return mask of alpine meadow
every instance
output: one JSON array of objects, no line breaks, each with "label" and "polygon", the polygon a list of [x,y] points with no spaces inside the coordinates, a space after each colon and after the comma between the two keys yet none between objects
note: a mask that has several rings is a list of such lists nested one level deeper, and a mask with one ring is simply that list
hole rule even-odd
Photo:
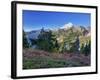
[{"label": "alpine meadow", "polygon": [[91,15],[88,13],[84,13],[66,12],[61,12],[43,11],[37,11],[23,10],[23,49],[23,69],[33,69],[48,68],[52,68],[71,67],[75,67],[90,66],[91,64],[91,24],[90,19],[91,21]]}]

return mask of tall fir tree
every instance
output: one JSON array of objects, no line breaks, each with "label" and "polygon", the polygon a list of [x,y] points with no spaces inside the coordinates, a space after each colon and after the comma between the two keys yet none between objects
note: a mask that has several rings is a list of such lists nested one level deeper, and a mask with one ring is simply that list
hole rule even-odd
[{"label": "tall fir tree", "polygon": [[26,35],[23,29],[23,48],[29,48],[29,44],[27,40]]},{"label": "tall fir tree", "polygon": [[56,35],[53,35],[51,30],[47,31],[44,30],[44,28],[42,28],[40,33],[38,37],[37,43],[37,47],[42,50],[48,51],[52,51],[50,52],[54,51],[56,46],[57,46],[57,42],[55,36]]}]

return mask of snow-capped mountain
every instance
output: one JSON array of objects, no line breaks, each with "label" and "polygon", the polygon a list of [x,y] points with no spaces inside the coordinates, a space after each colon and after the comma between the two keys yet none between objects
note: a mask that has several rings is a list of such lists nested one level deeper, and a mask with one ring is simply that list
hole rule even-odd
[{"label": "snow-capped mountain", "polygon": [[74,26],[73,25],[70,21],[69,23],[68,23],[61,27],[61,29],[68,29]]},{"label": "snow-capped mountain", "polygon": [[[56,32],[61,33],[59,32],[65,31],[65,33],[68,33],[66,32],[70,30],[70,29],[74,31],[72,32],[79,32],[84,35],[90,35],[91,29],[90,31],[90,27],[86,27],[77,25],[74,25],[74,24],[70,22],[66,24],[58,29],[58,27],[55,31],[55,29],[44,29],[43,27],[43,30],[47,32],[51,30],[52,32]],[[28,32],[26,32],[26,35],[27,39],[38,39],[38,35],[39,35],[42,29],[38,29],[40,30],[35,30]]]}]

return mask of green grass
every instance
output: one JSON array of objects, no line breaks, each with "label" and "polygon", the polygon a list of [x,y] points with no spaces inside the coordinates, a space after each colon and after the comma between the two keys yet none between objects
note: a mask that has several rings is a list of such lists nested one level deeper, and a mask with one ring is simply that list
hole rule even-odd
[{"label": "green grass", "polygon": [[24,59],[23,62],[23,69],[33,69],[46,68],[53,68],[66,67],[73,67],[74,66],[75,67],[77,66],[81,66],[84,65],[80,63],[82,62],[76,62],[70,61],[59,59],[46,58],[42,57],[35,57],[32,59]]}]

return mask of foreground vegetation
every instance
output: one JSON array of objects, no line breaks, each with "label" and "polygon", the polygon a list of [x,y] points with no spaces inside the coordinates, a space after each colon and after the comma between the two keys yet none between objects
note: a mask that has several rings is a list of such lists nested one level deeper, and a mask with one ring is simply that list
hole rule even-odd
[{"label": "foreground vegetation", "polygon": [[82,54],[68,53],[60,53],[59,55],[56,53],[49,53],[45,51],[36,50],[32,49],[24,49],[23,56],[24,56],[23,59],[23,69],[31,69],[46,68],[52,68],[67,67],[77,67],[86,66],[90,66],[90,55],[86,56]]}]

